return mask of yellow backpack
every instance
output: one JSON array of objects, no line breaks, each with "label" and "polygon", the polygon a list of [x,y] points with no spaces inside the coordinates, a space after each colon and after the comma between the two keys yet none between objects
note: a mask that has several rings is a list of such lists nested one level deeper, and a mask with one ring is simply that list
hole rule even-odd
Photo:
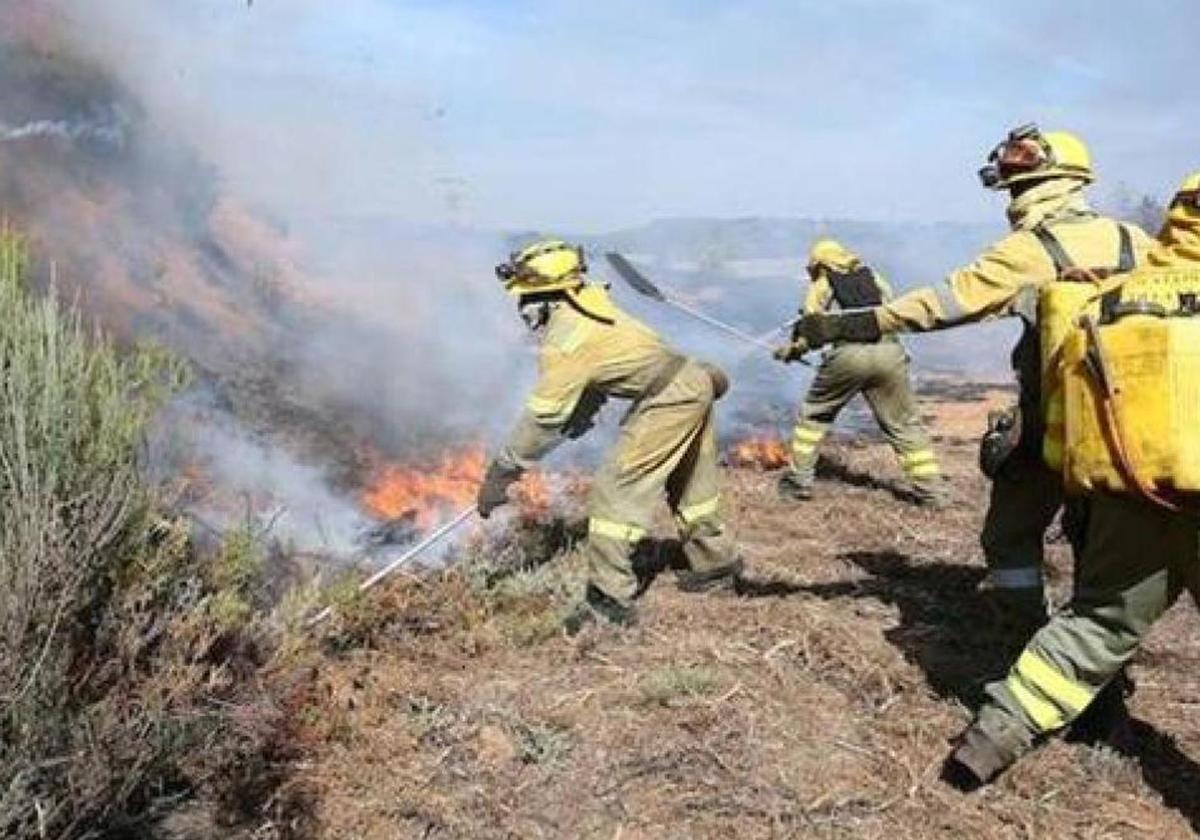
[{"label": "yellow backpack", "polygon": [[1068,493],[1101,491],[1136,493],[1173,509],[1181,495],[1200,494],[1200,264],[1191,267],[1141,268],[1106,279],[1088,271],[1070,272],[1041,292],[1038,309],[1043,383],[1043,412],[1047,429],[1043,456],[1051,467],[1062,472]]}]

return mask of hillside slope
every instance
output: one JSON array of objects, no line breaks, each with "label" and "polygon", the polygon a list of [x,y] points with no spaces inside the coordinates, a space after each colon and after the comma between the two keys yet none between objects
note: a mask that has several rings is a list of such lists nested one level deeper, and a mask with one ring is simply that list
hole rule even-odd
[{"label": "hillside slope", "polygon": [[[1136,661],[1132,735],[1120,750],[1053,742],[981,794],[961,796],[936,779],[949,739],[964,726],[986,680],[1003,671],[1011,654],[975,588],[983,573],[976,544],[987,488],[974,467],[974,436],[988,404],[1004,397],[967,391],[927,404],[958,500],[942,514],[913,510],[864,475],[897,476],[889,451],[879,443],[842,441],[832,449],[818,499],[799,508],[775,500],[772,474],[747,469],[727,470],[728,502],[759,591],[756,597],[686,596],[674,590],[669,570],[652,583],[641,602],[641,625],[629,631],[593,630],[574,640],[557,633],[554,621],[581,572],[573,550],[523,572],[512,564],[554,552],[563,530],[527,526],[514,538],[478,537],[453,571],[398,580],[355,619],[331,628],[325,658],[301,722],[309,753],[289,783],[313,803],[308,832],[321,837],[856,837],[1182,837],[1200,824],[1200,723],[1192,713],[1200,697],[1200,637],[1192,604],[1181,604],[1164,620]],[[1060,597],[1069,563],[1062,544],[1051,546]]]}]

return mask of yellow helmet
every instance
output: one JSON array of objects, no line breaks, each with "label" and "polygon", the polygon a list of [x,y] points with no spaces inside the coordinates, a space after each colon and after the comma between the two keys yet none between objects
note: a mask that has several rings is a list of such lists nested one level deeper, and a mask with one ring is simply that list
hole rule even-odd
[{"label": "yellow helmet", "polygon": [[1042,132],[1035,124],[1030,123],[1011,130],[1006,140],[997,145],[988,158],[988,162],[979,172],[980,181],[989,189],[1007,189],[1019,183],[1060,177],[1077,179],[1089,183],[1095,180],[1090,152],[1083,140],[1076,135],[1065,131]]},{"label": "yellow helmet", "polygon": [[808,268],[810,272],[822,267],[838,271],[847,271],[861,261],[855,254],[838,242],[830,238],[823,238],[814,242],[809,252]]},{"label": "yellow helmet", "polygon": [[583,275],[587,269],[582,249],[557,239],[546,239],[535,242],[510,255],[510,260],[495,267],[496,274],[503,283],[506,291],[515,296],[571,290],[584,284]]}]

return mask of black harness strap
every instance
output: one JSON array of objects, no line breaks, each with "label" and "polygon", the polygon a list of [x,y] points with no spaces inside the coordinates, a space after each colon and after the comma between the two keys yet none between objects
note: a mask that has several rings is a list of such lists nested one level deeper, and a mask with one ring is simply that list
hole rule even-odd
[{"label": "black harness strap", "polygon": [[1039,224],[1032,231],[1042,245],[1053,262],[1058,276],[1060,277],[1068,270],[1076,267],[1074,262],[1058,240],[1049,229]]}]

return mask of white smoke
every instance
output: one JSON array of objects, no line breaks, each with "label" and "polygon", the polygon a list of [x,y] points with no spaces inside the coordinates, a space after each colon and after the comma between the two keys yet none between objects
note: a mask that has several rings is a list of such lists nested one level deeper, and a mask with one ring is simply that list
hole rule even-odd
[{"label": "white smoke", "polygon": [[118,147],[125,145],[128,120],[119,109],[114,111],[113,118],[89,120],[34,120],[18,126],[11,126],[0,119],[0,142],[10,142],[34,138],[50,138],[69,142],[82,141],[94,141]]}]

